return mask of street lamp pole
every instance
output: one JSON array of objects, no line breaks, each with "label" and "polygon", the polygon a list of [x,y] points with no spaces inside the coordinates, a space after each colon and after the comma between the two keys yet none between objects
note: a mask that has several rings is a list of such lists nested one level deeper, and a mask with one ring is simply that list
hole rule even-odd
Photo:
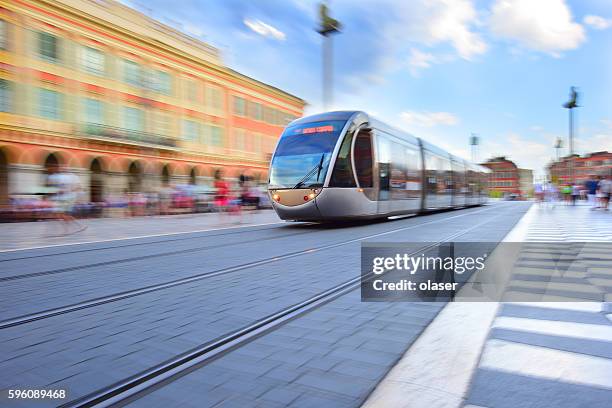
[{"label": "street lamp pole", "polygon": [[554,147],[556,151],[556,161],[558,162],[560,158],[560,150],[563,146],[562,145],[563,143],[561,138],[557,138]]},{"label": "street lamp pole", "polygon": [[332,63],[333,55],[333,51],[332,34],[339,33],[342,26],[339,21],[330,17],[328,7],[326,3],[322,2],[319,6],[320,27],[316,31],[323,36],[322,59],[323,65],[322,69],[323,75],[323,93],[322,91],[324,109],[327,111],[332,103],[333,94],[332,90],[333,84],[332,85],[333,67]]},{"label": "street lamp pole", "polygon": [[471,159],[472,163],[476,163],[476,149],[479,144],[479,137],[476,133],[471,133],[470,141],[471,151]]},{"label": "street lamp pole", "polygon": [[568,145],[569,149],[569,168],[570,178],[572,185],[575,184],[574,165],[574,147],[573,143],[574,133],[574,126],[573,109],[579,107],[578,102],[578,93],[575,87],[573,85],[570,89],[570,100],[563,105],[564,108],[568,109],[569,113],[569,141]]}]

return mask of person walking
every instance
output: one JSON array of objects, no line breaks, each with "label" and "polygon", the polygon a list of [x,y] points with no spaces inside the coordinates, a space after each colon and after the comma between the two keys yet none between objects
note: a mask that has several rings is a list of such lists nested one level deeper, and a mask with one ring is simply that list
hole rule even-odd
[{"label": "person walking", "polygon": [[588,201],[588,202],[593,210],[597,208],[596,194],[597,194],[598,181],[594,175],[590,175],[589,179],[585,182],[585,187],[587,195]]},{"label": "person walking", "polygon": [[214,190],[215,188],[215,198],[214,202],[216,210],[223,213],[227,211],[229,203],[229,199],[230,189],[228,184],[223,178],[223,173],[220,169],[215,172]]},{"label": "person walking", "polygon": [[600,181],[598,186],[600,199],[600,208],[604,210],[604,211],[608,211],[609,201],[610,203],[610,197],[612,193],[612,175],[608,175],[603,177]]}]

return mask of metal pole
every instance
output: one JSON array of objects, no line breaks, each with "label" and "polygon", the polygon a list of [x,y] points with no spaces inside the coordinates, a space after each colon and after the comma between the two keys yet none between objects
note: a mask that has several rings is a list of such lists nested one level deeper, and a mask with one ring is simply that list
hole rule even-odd
[{"label": "metal pole", "polygon": [[331,87],[332,79],[332,40],[331,35],[324,35],[323,38],[323,73],[323,102],[324,110],[328,110],[332,102],[332,91]]},{"label": "metal pole", "polygon": [[569,163],[569,174],[570,182],[574,185],[574,159],[573,155],[574,151],[573,146],[573,134],[574,130],[573,117],[573,110],[571,107],[569,110],[569,156],[570,154]]}]

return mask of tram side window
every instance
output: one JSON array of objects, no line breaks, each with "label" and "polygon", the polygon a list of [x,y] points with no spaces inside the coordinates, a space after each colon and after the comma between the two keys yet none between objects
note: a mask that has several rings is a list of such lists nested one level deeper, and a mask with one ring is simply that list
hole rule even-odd
[{"label": "tram side window", "polygon": [[454,189],[453,183],[451,163],[449,159],[445,157],[440,158],[441,166],[441,172],[440,176],[443,180],[441,186],[445,194],[452,194]]},{"label": "tram side window", "polygon": [[361,188],[371,188],[373,185],[373,161],[371,139],[371,132],[361,130],[358,135],[355,144],[355,165],[357,176]]},{"label": "tram side window", "polygon": [[431,153],[426,151],[425,154],[425,166],[426,164],[425,181],[426,183],[425,187],[427,194],[437,194],[438,190],[438,168],[439,164],[438,162],[438,158]]},{"label": "tram side window", "polygon": [[332,174],[330,182],[330,187],[356,187],[356,185],[352,169],[351,158],[351,154],[350,154],[353,135],[354,131],[348,130],[340,148]]},{"label": "tram side window", "polygon": [[406,186],[407,198],[413,199],[420,198],[421,194],[421,166],[422,168],[420,150],[415,146],[405,146],[404,148],[406,168],[407,168],[406,177]]},{"label": "tram side window", "polygon": [[390,182],[391,188],[391,199],[404,199],[408,198],[406,184],[407,180],[406,169],[406,160],[404,148],[401,144],[391,142],[391,178]]}]

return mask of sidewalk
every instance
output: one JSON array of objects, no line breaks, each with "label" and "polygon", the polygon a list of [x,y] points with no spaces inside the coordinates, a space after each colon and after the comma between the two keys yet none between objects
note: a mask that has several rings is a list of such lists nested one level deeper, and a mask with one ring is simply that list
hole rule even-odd
[{"label": "sidewalk", "polygon": [[[364,407],[476,407],[499,408],[534,407],[608,407],[612,398],[612,315],[603,310],[606,304],[599,302],[463,303],[449,303],[370,396]],[[504,241],[514,242],[576,242],[611,243],[607,246],[595,244],[589,248],[601,248],[599,253],[587,252],[588,257],[572,263],[563,276],[543,282],[538,282],[537,272],[529,276],[532,282],[520,281],[513,275],[511,289],[535,293],[529,283],[542,283],[546,294],[555,294],[561,284],[565,298],[590,299],[584,294],[593,292],[593,286],[610,294],[612,289],[612,212],[591,211],[589,206],[534,205]],[[548,267],[539,260],[536,269]]]},{"label": "sidewalk", "polygon": [[[83,231],[63,236],[53,236],[63,232],[59,221],[48,221],[0,224],[0,251],[43,246],[106,241],[118,239],[154,236],[190,232],[199,232],[212,229],[231,228],[265,224],[282,223],[273,210],[262,210],[255,213],[244,213],[242,217],[235,215],[213,213],[158,216],[151,216],[124,218],[103,218],[78,220],[88,228]],[[72,231],[78,229],[75,225],[70,227]]]}]

